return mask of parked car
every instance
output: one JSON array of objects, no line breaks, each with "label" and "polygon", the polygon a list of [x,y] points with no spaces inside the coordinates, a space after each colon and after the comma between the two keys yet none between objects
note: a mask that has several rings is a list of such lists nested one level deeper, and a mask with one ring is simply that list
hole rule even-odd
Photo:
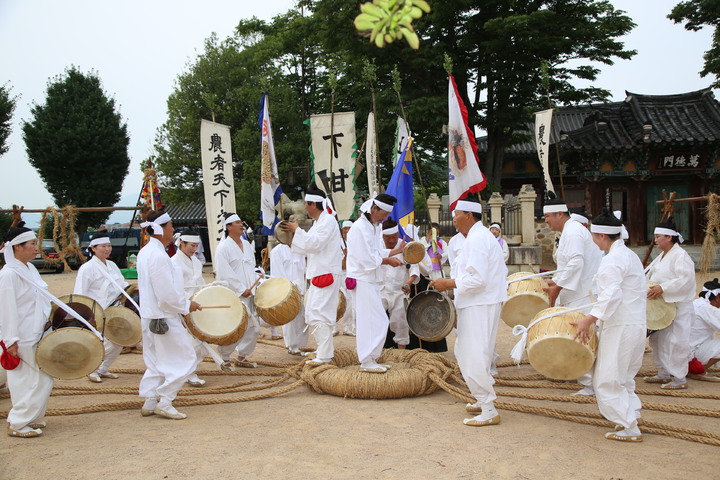
[{"label": "parked car", "polygon": [[[62,273],[64,270],[64,265],[62,262],[54,263],[49,262],[43,259],[41,254],[37,252],[35,259],[31,259],[31,263],[35,266],[38,271],[48,270],[53,271],[56,273]],[[59,256],[54,246],[52,239],[43,239],[42,246],[46,256],[51,259],[59,258]]]}]

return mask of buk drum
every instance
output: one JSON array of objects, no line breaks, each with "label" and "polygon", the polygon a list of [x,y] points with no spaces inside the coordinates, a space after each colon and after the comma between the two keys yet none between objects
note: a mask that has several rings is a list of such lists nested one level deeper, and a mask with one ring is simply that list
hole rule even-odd
[{"label": "buk drum", "polygon": [[303,307],[300,293],[297,287],[289,280],[283,277],[274,277],[265,281],[257,287],[254,299],[254,304],[257,312],[260,317],[271,326],[282,326],[292,321],[299,313],[301,308]]},{"label": "buk drum", "polygon": [[[132,284],[125,288],[125,292],[132,298],[135,303],[140,304],[140,295],[138,285]],[[136,307],[122,294],[121,303],[124,307],[128,308],[134,312],[140,317],[140,314]]]},{"label": "buk drum", "polygon": [[[100,304],[93,299],[84,295],[74,294],[68,294],[58,298],[76,312],[97,330],[102,331],[104,326],[104,311]],[[51,326],[56,330],[69,327],[73,327],[83,329],[87,329],[86,325],[76,319],[53,303],[49,319]]]},{"label": "buk drum", "polygon": [[[651,300],[648,298],[646,309],[646,319],[648,334],[668,327],[673,321],[676,315],[676,307],[675,303],[667,303],[662,296]],[[656,282],[648,282],[648,288],[658,285]]]},{"label": "buk drum", "polygon": [[139,316],[132,310],[123,306],[110,306],[105,311],[104,335],[106,339],[115,344],[126,347],[131,347],[139,343],[142,339],[141,320]]},{"label": "buk drum", "polygon": [[347,301],[345,296],[342,290],[338,290],[339,295],[338,302],[337,312],[336,316],[336,320],[338,321],[342,319],[345,313],[347,306]]},{"label": "buk drum", "polygon": [[222,308],[209,308],[193,312],[185,317],[187,328],[194,337],[202,341],[218,345],[229,345],[238,341],[245,333],[248,322],[248,315],[246,307],[237,295],[227,287],[215,285],[204,287],[190,298],[204,307],[224,307]]},{"label": "buk drum", "polygon": [[274,234],[275,238],[279,243],[290,246],[292,244],[292,240],[294,236],[294,232],[282,230],[280,227],[283,224],[288,222],[286,221],[280,221],[276,226],[274,230]]},{"label": "buk drum", "polygon": [[39,342],[35,355],[38,367],[48,375],[56,379],[69,380],[83,377],[97,370],[104,358],[104,349],[103,342],[93,333],[87,329],[72,327],[65,327],[54,331],[47,335]]},{"label": "buk drum", "polygon": [[434,290],[427,290],[421,292],[410,300],[407,309],[407,319],[410,330],[421,340],[426,341],[437,341],[446,337],[456,325],[456,312],[455,307],[451,300],[445,295]]},{"label": "buk drum", "polygon": [[426,253],[425,246],[421,242],[417,241],[411,241],[406,244],[403,251],[403,258],[407,264],[417,264],[421,262],[424,258]]},{"label": "buk drum", "polygon": [[[549,307],[549,301],[547,295],[543,289],[548,285],[542,279],[538,277],[517,281],[508,284],[508,300],[502,305],[501,316],[502,320],[511,328],[519,324],[525,326],[529,325],[531,319],[540,311]],[[532,275],[530,272],[518,272],[507,277],[507,282]]]},{"label": "buk drum", "polygon": [[578,340],[573,339],[576,333],[576,327],[569,324],[584,318],[584,314],[578,311],[561,313],[569,309],[562,307],[552,307],[541,311],[536,314],[532,321],[551,314],[558,314],[540,321],[529,329],[527,333],[527,350],[529,362],[538,372],[547,377],[559,380],[569,380],[578,378],[589,371],[595,361],[597,350],[597,337],[593,328],[589,329],[589,339],[587,344],[583,344]]}]

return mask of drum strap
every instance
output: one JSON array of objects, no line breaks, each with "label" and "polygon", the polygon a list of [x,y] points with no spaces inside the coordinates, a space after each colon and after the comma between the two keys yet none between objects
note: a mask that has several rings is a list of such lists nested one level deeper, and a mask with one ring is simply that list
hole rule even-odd
[{"label": "drum strap", "polygon": [[141,311],[139,306],[119,284],[113,279],[109,273],[106,268],[101,268],[100,270],[107,279],[115,286],[120,290],[122,295],[124,295],[137,310],[139,312]]},{"label": "drum strap", "polygon": [[103,338],[102,334],[98,331],[88,322],[74,310],[52,294],[47,290],[38,286],[29,276],[30,275],[21,269],[14,269],[20,278],[35,288],[40,293],[74,318],[83,324],[100,339],[102,340]]},{"label": "drum strap", "polygon": [[581,310],[594,305],[596,303],[594,302],[588,304],[572,308],[570,308],[543,316],[533,321],[526,327],[520,324],[514,326],[512,332],[514,336],[522,335],[520,340],[515,345],[511,352],[511,357],[517,366],[519,365],[526,346],[528,330],[541,321],[552,317],[571,312]]}]

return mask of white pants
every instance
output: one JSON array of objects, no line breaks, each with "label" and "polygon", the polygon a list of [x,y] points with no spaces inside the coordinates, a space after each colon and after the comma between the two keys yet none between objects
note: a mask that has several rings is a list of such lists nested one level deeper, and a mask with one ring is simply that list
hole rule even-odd
[{"label": "white pants", "polygon": [[343,318],[344,327],[343,328],[344,333],[349,334],[355,334],[356,330],[355,308],[356,300],[356,289],[349,290],[345,287],[342,292],[345,294],[346,302],[346,309]]},{"label": "white pants", "polygon": [[332,333],[337,321],[337,312],[340,284],[338,275],[334,275],[334,280],[332,284],[323,288],[319,288],[311,284],[308,288],[306,293],[305,312],[305,321],[309,328],[312,332],[317,345],[316,355],[316,359],[324,361],[328,361],[332,359],[334,355],[333,335]]},{"label": "white pants", "polygon": [[118,358],[122,351],[123,347],[115,344],[104,338],[104,349],[105,353],[104,360],[98,368],[94,373],[97,374],[101,373],[104,374],[108,373],[108,371],[113,362]]},{"label": "white pants", "polygon": [[282,326],[282,331],[285,344],[288,349],[299,349],[307,346],[308,338],[308,332],[306,328],[304,309],[300,309],[298,315],[290,322]]},{"label": "white pants", "polygon": [[139,396],[147,399],[158,398],[161,403],[169,403],[174,400],[178,392],[190,375],[194,373],[197,365],[197,355],[190,335],[181,323],[179,316],[175,316],[164,318],[169,328],[167,332],[161,335],[153,333],[149,330],[150,319],[142,318],[143,358],[147,369],[140,382],[139,389]]},{"label": "white pants", "polygon": [[712,359],[716,358],[720,358],[720,338],[714,338],[707,340],[699,345],[694,349],[694,356],[698,361],[704,365],[708,363]]},{"label": "white pants", "polygon": [[675,318],[667,328],[652,333],[649,338],[649,342],[652,349],[652,359],[659,372],[659,376],[664,377],[670,375],[680,380],[685,379],[688,371],[688,363],[691,359],[690,342],[691,321],[694,314],[694,308],[692,302],[676,303],[677,310]]},{"label": "white pants", "polygon": [[498,304],[474,306],[458,309],[457,330],[457,335],[455,347],[455,355],[461,372],[471,392],[479,404],[486,404],[494,401],[496,396],[493,386],[495,382],[490,372],[493,359],[501,308],[502,304]]},{"label": "white pants", "polygon": [[44,416],[53,386],[53,378],[40,371],[35,360],[35,352],[38,344],[18,343],[18,355],[22,360],[15,369],[7,371],[7,384],[10,394],[12,407],[6,419],[12,429],[18,430],[30,424],[41,420]]},{"label": "white pants", "polygon": [[405,295],[401,293],[388,294],[387,292],[383,292],[382,297],[383,308],[389,312],[389,329],[395,334],[393,340],[397,345],[409,345],[409,328],[407,320],[404,301]]},{"label": "white pants", "polygon": [[355,312],[356,318],[356,342],[359,361],[363,364],[375,361],[381,355],[383,346],[386,340],[389,323],[389,319],[383,307],[380,293],[381,285],[357,279]]},{"label": "white pants", "polygon": [[190,335],[192,345],[196,356],[193,371],[193,373],[196,372],[200,365],[202,363],[207,352],[203,342],[194,337]]},{"label": "white pants", "polygon": [[640,416],[641,402],[635,392],[635,382],[634,378],[642,365],[645,343],[646,326],[642,324],[636,325],[602,325],[598,340],[598,350],[593,372],[593,385],[600,413],[610,421],[625,428],[633,427]]},{"label": "white pants", "polygon": [[260,333],[260,326],[257,314],[254,305],[254,301],[252,297],[240,297],[240,300],[245,304],[248,316],[247,321],[247,327],[245,332],[239,340],[229,345],[218,346],[218,351],[223,359],[228,362],[233,351],[237,350],[238,357],[248,357],[255,349]]}]

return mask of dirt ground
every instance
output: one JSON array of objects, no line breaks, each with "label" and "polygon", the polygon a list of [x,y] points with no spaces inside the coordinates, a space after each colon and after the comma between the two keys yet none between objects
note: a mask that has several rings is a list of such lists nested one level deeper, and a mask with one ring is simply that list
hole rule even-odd
[{"label": "dirt ground", "polygon": [[[141,416],[137,409],[47,417],[48,425],[42,438],[18,439],[0,435],[0,480],[49,479],[190,479],[203,478],[226,479],[302,479],[317,478],[390,479],[397,478],[612,479],[718,478],[720,448],[656,434],[645,434],[643,444],[626,444],[602,438],[608,428],[500,409],[502,424],[478,429],[463,425],[464,403],[441,390],[427,396],[394,400],[356,400],[315,393],[304,385],[283,396],[246,402],[178,408],[189,416],[181,421]],[[720,438],[718,400],[641,395],[644,403],[702,407],[715,410],[715,417],[669,413],[648,409],[643,410],[643,419],[710,432]],[[139,400],[136,395],[92,395],[52,396],[49,409]],[[497,401],[566,410],[597,412],[597,405],[521,399],[500,395]],[[282,348],[261,342],[250,359],[260,362],[298,362]],[[71,293],[76,272],[43,276],[55,295]],[[498,339],[499,362],[506,362],[516,340],[508,327],[501,323]],[[122,374],[119,380],[106,380],[100,387],[137,387],[140,374]],[[141,355],[123,354],[113,367],[119,369],[143,369]],[[567,396],[574,390],[496,387],[500,391],[521,391],[538,394]],[[720,384],[689,380],[689,392],[720,394]],[[207,389],[244,380],[249,377],[205,375]],[[529,375],[536,373],[530,365],[500,367],[500,375]],[[335,336],[335,347],[354,347],[354,337]],[[96,386],[85,379],[57,381],[56,385]],[[0,412],[10,410],[10,399],[0,397]],[[454,361],[452,333],[446,357]],[[658,386],[638,382],[638,388],[659,390]],[[213,363],[202,363],[201,370],[217,369]],[[645,355],[644,368],[651,368],[650,354]],[[698,276],[699,285],[707,278]]]}]

